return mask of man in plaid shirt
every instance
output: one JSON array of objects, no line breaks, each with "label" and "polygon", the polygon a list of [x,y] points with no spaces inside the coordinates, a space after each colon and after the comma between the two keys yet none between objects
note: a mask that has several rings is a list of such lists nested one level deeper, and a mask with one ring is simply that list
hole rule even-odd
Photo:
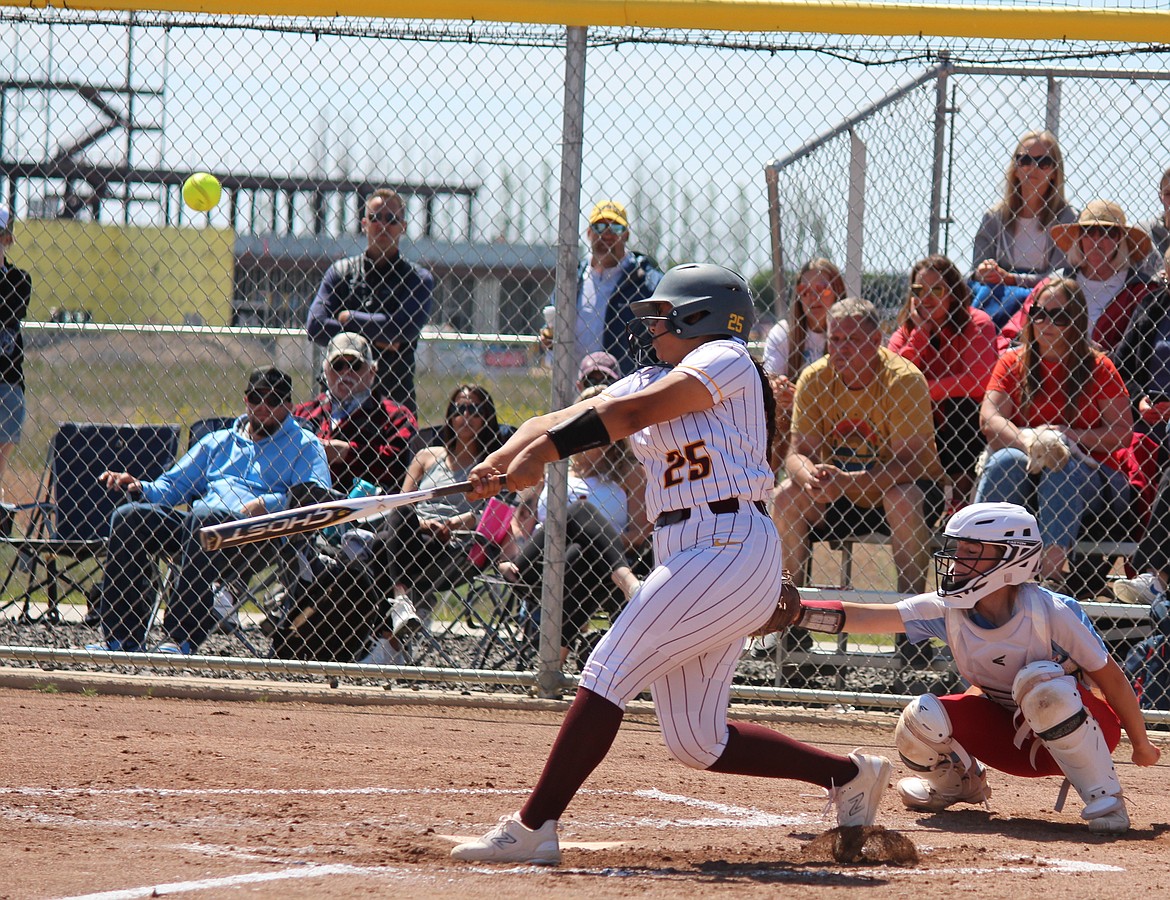
[{"label": "man in plaid shirt", "polygon": [[345,332],[332,337],[326,351],[324,369],[327,389],[316,398],[296,407],[292,414],[320,438],[324,446],[335,489],[347,494],[358,480],[365,480],[388,492],[399,490],[409,459],[409,446],[417,431],[416,419],[408,409],[387,398],[379,400],[372,391],[378,374],[369,341],[361,335]]}]

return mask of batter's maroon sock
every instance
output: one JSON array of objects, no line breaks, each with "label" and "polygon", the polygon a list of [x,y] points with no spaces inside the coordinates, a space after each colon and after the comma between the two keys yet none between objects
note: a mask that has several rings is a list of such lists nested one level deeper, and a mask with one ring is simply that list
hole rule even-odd
[{"label": "batter's maroon sock", "polygon": [[820,749],[788,737],[778,732],[748,723],[730,724],[727,746],[720,757],[708,770],[721,773],[801,780],[827,788],[844,785],[855,778],[858,773],[856,765],[850,759]]},{"label": "batter's maroon sock", "polygon": [[549,820],[558,820],[581,785],[606,756],[619,729],[624,713],[618,706],[585,688],[579,688],[575,698],[566,714],[541,775],[532,793],[520,812],[521,821],[527,828],[538,828]]}]

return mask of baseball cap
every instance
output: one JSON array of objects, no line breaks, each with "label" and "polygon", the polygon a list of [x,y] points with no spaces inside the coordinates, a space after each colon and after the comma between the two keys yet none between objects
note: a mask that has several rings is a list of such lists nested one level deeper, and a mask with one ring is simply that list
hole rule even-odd
[{"label": "baseball cap", "polygon": [[0,234],[12,234],[13,216],[9,209],[0,208]]},{"label": "baseball cap", "polygon": [[589,225],[603,220],[612,221],[627,227],[630,225],[625,207],[621,204],[612,200],[602,200],[594,206],[589,216]]},{"label": "baseball cap", "polygon": [[585,356],[580,365],[577,378],[578,384],[586,382],[590,373],[601,372],[612,381],[617,381],[620,377],[618,362],[614,356],[606,352],[594,352]]},{"label": "baseball cap", "polygon": [[282,403],[291,402],[293,391],[292,379],[287,373],[275,367],[262,367],[254,370],[249,376],[245,392],[246,395],[268,395]]},{"label": "baseball cap", "polygon": [[359,359],[366,364],[371,366],[374,362],[370,343],[364,336],[355,333],[343,332],[336,335],[330,340],[325,353],[325,362],[329,363],[342,356],[347,356]]}]

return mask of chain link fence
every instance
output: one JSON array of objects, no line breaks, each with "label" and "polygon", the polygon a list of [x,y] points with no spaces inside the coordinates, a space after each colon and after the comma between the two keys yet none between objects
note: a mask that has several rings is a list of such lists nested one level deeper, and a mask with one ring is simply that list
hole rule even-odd
[{"label": "chain link fence", "polygon": [[[933,587],[932,538],[948,514],[977,495],[1020,500],[1040,511],[1046,544],[1045,575],[1082,599],[1119,656],[1151,632],[1149,598],[1129,580],[1167,565],[1142,538],[1162,519],[1160,394],[1170,395],[1160,254],[1134,232],[1119,251],[1078,255],[1078,289],[1039,303],[1046,309],[1083,299],[1087,315],[1067,326],[1110,353],[1119,370],[1073,386],[1074,405],[1051,402],[1048,382],[1025,410],[1009,370],[993,371],[1017,333],[1037,356],[1066,361],[1086,347],[1021,311],[1034,284],[1068,262],[1065,246],[1118,230],[1104,218],[1121,209],[1128,224],[1163,221],[1165,109],[1170,100],[1160,47],[589,29],[584,80],[580,191],[570,202],[575,247],[560,238],[562,151],[569,145],[563,28],[3,9],[0,51],[0,205],[11,212],[8,263],[30,273],[27,309],[6,283],[5,370],[10,385],[23,381],[26,417],[2,475],[10,535],[1,549],[5,655],[28,663],[116,664],[276,677],[386,677],[532,688],[539,670],[573,674],[650,564],[639,472],[623,449],[572,460],[567,508],[558,493],[506,496],[507,509],[451,499],[254,551],[202,556],[191,542],[191,523],[240,515],[262,496],[267,510],[337,495],[447,483],[529,416],[550,409],[556,357],[559,397],[630,366],[623,343],[583,325],[567,336],[555,310],[559,250],[580,260],[587,297],[645,295],[671,264],[710,260],[744,273],[757,293],[756,347],[774,374],[794,382],[826,351],[824,299],[859,295],[876,304],[885,340],[926,373],[918,407],[885,413],[890,428],[922,430],[917,526],[890,542],[880,512],[888,498],[869,494],[853,504],[868,512],[826,532],[822,513],[775,509],[790,566],[800,561],[811,529],[808,587],[829,596],[888,598]],[[893,705],[904,690],[958,683],[945,655],[903,646],[886,635],[755,643],[741,663],[739,694],[827,703],[837,699]],[[809,415],[818,402],[811,375],[795,388],[776,380],[782,416],[792,416],[794,451],[812,442],[825,461],[881,462],[891,450],[885,440],[830,441],[841,423]],[[980,405],[992,376],[1003,418],[1016,426],[1063,425],[1072,462],[1020,475],[1028,459],[1022,440],[980,423]],[[547,514],[568,533],[548,564],[564,576],[564,626],[558,648],[541,654],[542,578],[547,566],[539,523]],[[223,187],[212,209],[198,213],[183,202],[183,182],[208,171]],[[1005,173],[1047,202],[1004,220]],[[285,453],[268,461],[239,428],[272,429]],[[148,656],[109,657],[84,649],[98,644]],[[966,321],[948,309],[974,302],[983,312]],[[1136,309],[1146,340],[1126,339]],[[306,430],[281,428],[291,406]],[[579,371],[586,350],[610,352]],[[1065,207],[1047,187],[1062,178]],[[160,662],[159,648],[192,652]]]}]

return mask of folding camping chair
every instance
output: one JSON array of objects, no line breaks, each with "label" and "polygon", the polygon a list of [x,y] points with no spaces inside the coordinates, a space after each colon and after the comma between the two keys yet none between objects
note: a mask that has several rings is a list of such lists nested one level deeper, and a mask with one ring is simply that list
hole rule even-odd
[{"label": "folding camping chair", "polygon": [[187,450],[193,447],[200,439],[213,432],[230,428],[234,425],[238,417],[230,416],[213,416],[200,419],[191,423],[188,429],[188,437]]},{"label": "folding camping chair", "polygon": [[[34,503],[17,506],[16,515],[28,514],[20,535],[0,537],[0,545],[10,545],[16,552],[0,587],[0,597],[4,597],[19,571],[27,576],[23,591],[2,604],[0,612],[19,605],[21,624],[42,620],[54,624],[60,621],[59,601],[72,592],[84,593],[100,579],[100,560],[104,552],[111,514],[125,497],[107,490],[97,478],[104,471],[126,471],[145,479],[155,478],[167,469],[175,459],[180,433],[178,425],[127,425],[71,422],[61,424],[53,439]],[[43,613],[33,615],[32,603],[42,590],[47,604]]]}]

